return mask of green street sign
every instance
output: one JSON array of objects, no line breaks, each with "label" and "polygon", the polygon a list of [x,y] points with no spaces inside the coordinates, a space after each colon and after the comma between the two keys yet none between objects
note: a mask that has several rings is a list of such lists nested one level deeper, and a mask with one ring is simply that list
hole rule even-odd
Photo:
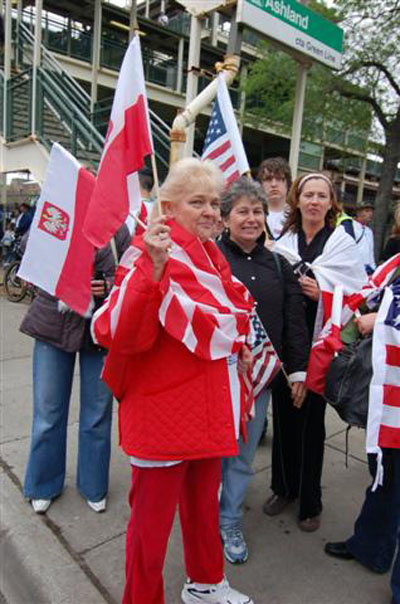
[{"label": "green street sign", "polygon": [[237,22],[242,24],[280,43],[313,60],[324,64],[334,69],[339,69],[341,65],[343,38],[343,30],[334,24],[295,0],[238,0]]}]

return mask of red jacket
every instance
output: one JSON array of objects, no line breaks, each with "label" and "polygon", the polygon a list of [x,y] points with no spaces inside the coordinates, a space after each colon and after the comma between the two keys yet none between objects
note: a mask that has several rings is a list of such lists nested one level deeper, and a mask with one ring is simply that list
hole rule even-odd
[{"label": "red jacket", "polygon": [[129,281],[120,311],[117,327],[112,341],[108,332],[101,333],[101,325],[95,325],[96,336],[100,344],[110,349],[102,376],[120,402],[119,413],[120,444],[126,453],[143,459],[166,460],[196,459],[237,455],[238,449],[235,436],[233,412],[229,394],[229,383],[226,359],[211,361],[200,359],[165,331],[158,319],[159,307],[162,299],[159,284],[152,280],[152,262],[145,252],[137,264],[137,269]]}]

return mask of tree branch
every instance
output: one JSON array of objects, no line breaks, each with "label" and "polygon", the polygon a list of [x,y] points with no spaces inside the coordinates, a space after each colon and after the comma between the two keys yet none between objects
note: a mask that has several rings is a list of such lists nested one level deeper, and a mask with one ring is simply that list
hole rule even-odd
[{"label": "tree branch", "polygon": [[400,87],[395,80],[393,76],[389,71],[386,66],[381,63],[377,61],[363,61],[359,63],[359,67],[374,67],[384,73],[389,82],[398,96],[400,96]]},{"label": "tree branch", "polygon": [[370,105],[371,105],[376,114],[379,121],[384,129],[385,129],[390,125],[383,111],[377,101],[372,97],[365,93],[358,91],[354,89],[353,90],[347,89],[337,84],[333,85],[334,90],[338,92],[342,96],[346,98],[357,100],[368,103]]}]

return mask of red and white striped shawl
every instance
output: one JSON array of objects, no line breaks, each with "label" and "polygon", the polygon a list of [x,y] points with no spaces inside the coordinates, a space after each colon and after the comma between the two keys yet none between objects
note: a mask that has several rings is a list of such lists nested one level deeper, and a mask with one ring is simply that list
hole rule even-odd
[{"label": "red and white striped shawl", "polygon": [[[322,253],[311,263],[305,263],[312,271],[318,283],[321,292],[314,333],[314,340],[318,337],[321,330],[330,317],[335,286],[342,285],[345,304],[348,297],[361,289],[366,279],[365,271],[360,261],[355,241],[340,225],[334,231],[325,244]],[[292,265],[302,261],[298,250],[298,234],[290,232],[281,237],[275,244],[273,250],[284,255]]]},{"label": "red and white striped shawl", "polygon": [[[229,265],[213,241],[202,242],[171,220],[170,226],[173,243],[166,269],[160,283],[160,288],[163,298],[159,313],[160,322],[169,334],[180,341],[192,352],[203,359],[212,360],[223,358],[239,352],[248,337],[250,329],[250,317],[254,304],[252,297],[243,284],[233,280]],[[120,311],[128,284],[136,269],[136,262],[145,249],[143,237],[135,237],[132,244],[125,253],[116,272],[115,284],[106,302],[95,314],[92,326],[95,339],[98,329],[102,334],[108,333],[111,341],[117,329]]]}]

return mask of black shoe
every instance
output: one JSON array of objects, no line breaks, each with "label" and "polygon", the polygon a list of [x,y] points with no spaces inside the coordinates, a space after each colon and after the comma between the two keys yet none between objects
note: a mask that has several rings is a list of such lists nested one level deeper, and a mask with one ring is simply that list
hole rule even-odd
[{"label": "black shoe", "polygon": [[324,550],[328,555],[345,560],[351,560],[355,558],[352,553],[348,550],[346,542],[328,542],[325,546]]}]

